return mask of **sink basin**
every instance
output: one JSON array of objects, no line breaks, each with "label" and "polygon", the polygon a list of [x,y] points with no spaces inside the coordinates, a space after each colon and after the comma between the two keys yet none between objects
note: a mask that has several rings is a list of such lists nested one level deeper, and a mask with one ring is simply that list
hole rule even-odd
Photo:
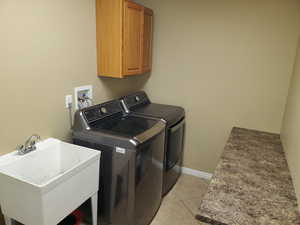
[{"label": "sink basin", "polygon": [[24,155],[19,155],[16,151],[0,157],[0,204],[4,215],[10,218],[13,218],[24,224],[37,225],[54,225],[58,223],[65,217],[98,191],[99,177],[99,169],[100,151],[95,150],[63,142],[56,139],[50,138],[37,144],[37,149]]}]

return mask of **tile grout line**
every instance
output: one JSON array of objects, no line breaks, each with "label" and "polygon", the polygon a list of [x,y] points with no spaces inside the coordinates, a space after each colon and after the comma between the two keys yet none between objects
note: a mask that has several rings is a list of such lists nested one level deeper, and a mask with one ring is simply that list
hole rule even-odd
[{"label": "tile grout line", "polygon": [[192,211],[193,210],[190,210],[188,206],[184,203],[184,200],[179,200],[182,204],[188,211],[195,220],[194,216],[195,218],[195,216]]},{"label": "tile grout line", "polygon": [[[183,204],[184,208],[186,208],[191,215],[193,219],[199,223],[200,225],[204,225],[204,223],[196,219],[195,216],[196,216],[190,208],[186,205],[185,200],[179,199],[181,200],[177,200]],[[197,208],[199,208],[198,206]]]}]

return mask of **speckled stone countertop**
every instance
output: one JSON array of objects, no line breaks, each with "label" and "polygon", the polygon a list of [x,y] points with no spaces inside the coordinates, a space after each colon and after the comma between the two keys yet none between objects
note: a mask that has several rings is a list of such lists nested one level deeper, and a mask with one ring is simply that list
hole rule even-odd
[{"label": "speckled stone countertop", "polygon": [[234,127],[232,131],[208,189],[201,203],[198,214],[196,218],[207,223],[219,225],[291,225],[300,224],[300,217],[297,205],[297,201],[290,173],[287,164],[279,135],[275,134]]}]

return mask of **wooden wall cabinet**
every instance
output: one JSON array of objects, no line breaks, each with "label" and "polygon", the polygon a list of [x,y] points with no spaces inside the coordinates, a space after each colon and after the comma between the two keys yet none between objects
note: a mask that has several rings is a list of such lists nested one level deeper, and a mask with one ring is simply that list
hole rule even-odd
[{"label": "wooden wall cabinet", "polygon": [[153,11],[133,2],[125,0],[96,0],[97,47],[97,57],[98,75],[109,77],[122,78],[125,76],[141,74],[151,71],[152,63],[152,46],[153,24]]}]

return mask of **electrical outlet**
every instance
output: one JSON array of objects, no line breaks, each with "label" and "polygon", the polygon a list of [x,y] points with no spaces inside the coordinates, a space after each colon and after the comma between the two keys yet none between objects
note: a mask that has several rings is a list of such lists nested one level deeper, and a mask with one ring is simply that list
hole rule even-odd
[{"label": "electrical outlet", "polygon": [[65,104],[66,108],[70,108],[72,106],[73,98],[72,100],[72,95],[66,95],[65,98]]},{"label": "electrical outlet", "polygon": [[92,101],[93,97],[92,92],[92,86],[90,85],[85,86],[77,87],[74,89],[75,93],[75,105],[76,109],[81,109],[87,107],[92,106]]}]

